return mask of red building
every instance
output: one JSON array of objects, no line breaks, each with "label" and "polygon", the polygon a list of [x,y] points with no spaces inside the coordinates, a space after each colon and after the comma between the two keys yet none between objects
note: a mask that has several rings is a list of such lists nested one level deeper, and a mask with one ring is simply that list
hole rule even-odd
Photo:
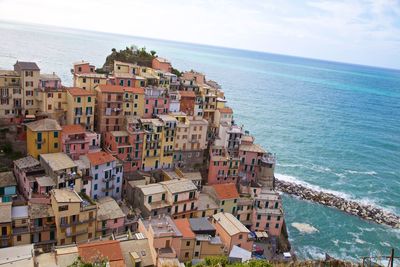
[{"label": "red building", "polygon": [[192,91],[179,91],[180,97],[180,110],[188,115],[194,115],[195,100],[196,96],[194,92]]},{"label": "red building", "polygon": [[130,173],[140,169],[140,167],[142,164],[142,155],[143,141],[144,131],[141,130],[138,120],[134,119],[130,119],[127,123],[126,130],[119,131],[115,131],[105,132],[104,145],[105,150],[123,162],[124,173]]}]

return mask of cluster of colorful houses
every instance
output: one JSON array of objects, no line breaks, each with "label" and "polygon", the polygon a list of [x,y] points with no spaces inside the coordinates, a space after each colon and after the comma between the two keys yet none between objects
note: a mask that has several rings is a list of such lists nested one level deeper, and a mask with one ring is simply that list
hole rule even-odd
[{"label": "cluster of colorful houses", "polygon": [[[79,258],[91,262],[106,258],[112,266],[160,266],[166,263],[180,263],[215,255],[243,255],[251,255],[254,240],[258,238],[277,238],[281,234],[284,221],[281,196],[274,190],[275,156],[262,148],[248,132],[234,122],[232,109],[228,107],[221,87],[215,81],[208,81],[202,73],[191,71],[185,72],[179,77],[171,73],[172,65],[165,59],[156,57],[151,68],[115,60],[112,73],[98,74],[95,66],[83,61],[73,64],[73,87],[64,87],[56,74],[42,74],[36,63],[18,61],[12,70],[0,70],[0,119],[2,123],[19,125],[26,142],[26,157],[15,160],[13,171],[0,173],[0,248],[0,254],[19,255],[7,258],[10,264],[18,257],[38,265],[67,266]],[[25,252],[34,249],[43,252],[39,255]]]}]

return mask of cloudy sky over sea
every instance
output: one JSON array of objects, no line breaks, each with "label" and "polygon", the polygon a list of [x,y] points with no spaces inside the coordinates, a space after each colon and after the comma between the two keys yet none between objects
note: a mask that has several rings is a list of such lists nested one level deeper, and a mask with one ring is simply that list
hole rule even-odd
[{"label": "cloudy sky over sea", "polygon": [[0,10],[5,11],[0,14],[0,20],[42,24],[154,38],[254,50],[322,59],[394,68],[400,68],[400,0],[343,0],[327,1],[323,0],[293,1],[285,0],[279,1],[201,0],[189,1],[177,0],[173,1],[153,0],[87,0],[83,1],[75,0],[62,1],[46,0],[0,0]]}]

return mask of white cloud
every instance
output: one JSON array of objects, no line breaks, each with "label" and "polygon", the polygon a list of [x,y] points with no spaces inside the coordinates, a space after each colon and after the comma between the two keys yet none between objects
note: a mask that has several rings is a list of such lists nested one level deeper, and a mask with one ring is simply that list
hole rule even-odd
[{"label": "white cloud", "polygon": [[37,1],[23,0],[0,0],[0,10],[7,11],[0,14],[0,19],[109,32],[164,39],[232,47],[340,61],[400,68],[400,3],[396,0],[339,0],[335,1],[313,0],[306,2],[281,1],[199,0],[193,1],[133,0],[87,0],[83,1],[73,0],[64,1],[46,0]]}]

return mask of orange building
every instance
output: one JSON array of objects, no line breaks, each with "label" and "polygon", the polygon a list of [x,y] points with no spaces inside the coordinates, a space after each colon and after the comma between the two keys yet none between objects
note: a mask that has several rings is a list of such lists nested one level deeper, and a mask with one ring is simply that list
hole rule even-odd
[{"label": "orange building", "polygon": [[98,264],[105,261],[107,266],[114,267],[126,267],[120,245],[120,241],[116,240],[111,240],[109,241],[100,241],[88,243],[86,244],[78,245],[78,252],[79,256],[83,262],[87,263]]}]

